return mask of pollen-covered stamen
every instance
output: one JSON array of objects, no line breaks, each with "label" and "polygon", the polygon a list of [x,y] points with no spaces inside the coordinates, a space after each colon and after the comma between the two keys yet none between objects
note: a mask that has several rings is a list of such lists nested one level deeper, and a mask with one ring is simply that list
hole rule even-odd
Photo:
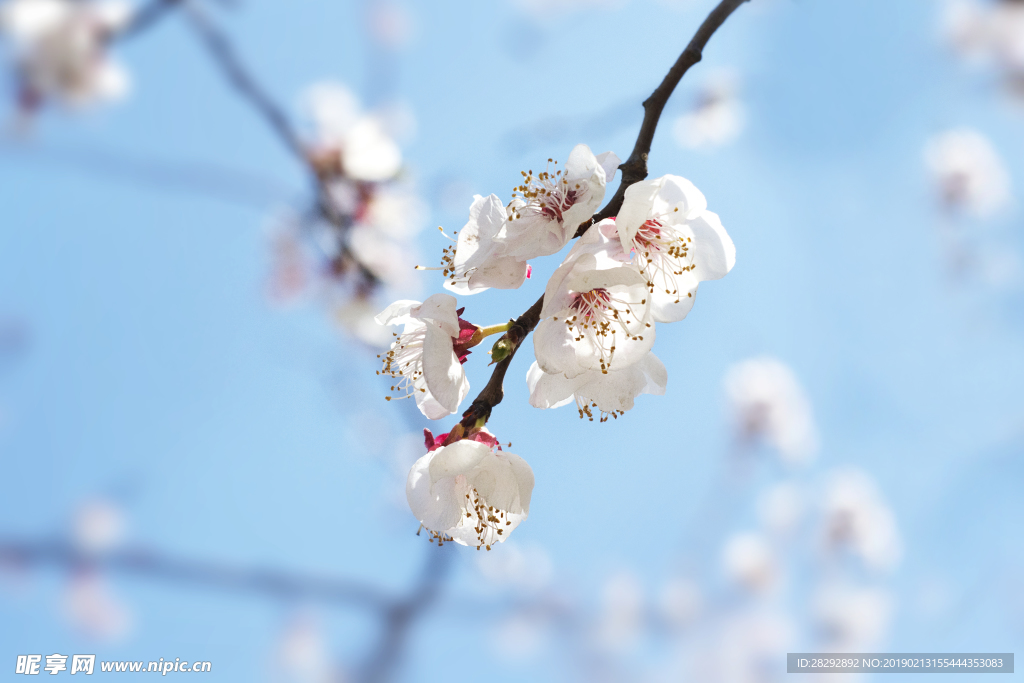
[{"label": "pollen-covered stamen", "polygon": [[396,336],[391,349],[382,355],[378,354],[378,358],[383,358],[383,369],[376,374],[386,374],[398,381],[389,388],[395,394],[384,397],[389,401],[393,398],[400,399],[414,396],[417,391],[425,393],[426,389],[421,387],[417,388],[414,384],[423,377],[423,370],[422,362],[423,354],[423,347],[426,331],[425,326],[412,331],[408,331]]},{"label": "pollen-covered stamen", "polygon": [[477,549],[483,547],[487,550],[505,534],[506,530],[513,523],[508,518],[507,512],[489,505],[474,486],[465,496],[464,507],[465,524],[473,528],[478,542]]},{"label": "pollen-covered stamen", "polygon": [[590,421],[594,421],[594,415],[591,408],[597,408],[600,422],[606,422],[609,418],[616,419],[620,415],[624,415],[624,411],[620,410],[605,411],[600,408],[596,402],[577,392],[574,396],[578,409],[581,420],[585,417]]},{"label": "pollen-covered stamen", "polygon": [[[633,247],[641,274],[647,279],[649,291],[654,293],[656,289],[676,298],[674,303],[680,303],[681,297],[677,278],[694,269],[692,247],[692,238],[679,232],[675,227],[658,218],[653,218],[646,221],[637,231],[633,239]],[[693,297],[691,292],[685,290],[687,297]]]},{"label": "pollen-covered stamen", "polygon": [[569,309],[575,312],[563,321],[572,333],[575,341],[579,342],[586,338],[598,352],[601,372],[606,374],[611,365],[616,348],[617,340],[643,341],[642,331],[651,325],[647,323],[639,329],[640,335],[634,332],[642,322],[644,317],[642,307],[646,305],[646,299],[631,301],[615,296],[610,290],[603,288],[596,288],[585,292],[574,294]]},{"label": "pollen-covered stamen", "polygon": [[438,229],[445,238],[455,243],[442,249],[441,267],[428,267],[417,265],[415,270],[441,270],[446,278],[453,280],[466,273],[457,274],[454,262],[455,261],[457,246],[457,239],[458,231],[453,231],[453,236],[450,236],[445,233],[443,227],[439,226]]},{"label": "pollen-covered stamen", "polygon": [[570,181],[562,169],[551,172],[552,166],[557,166],[558,162],[548,158],[548,169],[534,176],[533,171],[522,172],[523,180],[522,184],[514,188],[513,198],[520,197],[525,205],[517,208],[511,207],[509,221],[520,219],[525,215],[541,216],[549,220],[563,221],[563,214],[584,198],[587,189],[581,181]]}]

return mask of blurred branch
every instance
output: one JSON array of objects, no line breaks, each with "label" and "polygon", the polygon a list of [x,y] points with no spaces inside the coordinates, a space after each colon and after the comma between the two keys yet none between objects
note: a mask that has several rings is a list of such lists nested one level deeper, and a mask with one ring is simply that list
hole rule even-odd
[{"label": "blurred branch", "polygon": [[195,0],[176,0],[184,3],[184,8],[192,26],[201,39],[214,61],[218,64],[235,91],[260,115],[281,141],[310,174],[316,187],[318,211],[339,231],[339,250],[347,259],[356,265],[364,279],[372,285],[377,283],[377,278],[351,251],[342,237],[350,227],[350,219],[336,211],[330,197],[330,190],[312,162],[307,149],[285,112],[261,86],[245,66],[231,42],[208,18]]},{"label": "blurred branch", "polygon": [[152,27],[174,7],[179,4],[180,0],[149,0],[149,2],[133,13],[129,23],[114,37],[118,40],[130,39]]},{"label": "blurred branch", "polygon": [[86,567],[209,588],[256,594],[267,597],[291,600],[303,599],[330,605],[358,606],[366,609],[388,611],[398,603],[372,586],[355,581],[337,578],[295,575],[281,570],[240,567],[204,561],[175,558],[144,549],[134,548],[101,554],[85,553],[67,541],[24,541],[0,539],[0,562],[12,566],[50,564],[69,569]]},{"label": "blurred branch", "polygon": [[[604,208],[589,221],[582,224],[574,237],[580,237],[594,223],[617,214],[621,207],[626,187],[647,178],[647,161],[653,139],[662,111],[673,91],[690,67],[702,60],[702,51],[713,34],[738,7],[749,0],[724,0],[710,13],[661,83],[643,103],[645,114],[634,148],[629,158],[621,165],[622,179],[615,195]],[[492,410],[503,398],[502,384],[509,365],[521,343],[539,322],[544,295],[516,320],[514,325],[499,342],[506,340],[509,346],[509,355],[497,364],[486,386],[474,400],[460,422],[463,431],[469,432],[488,420]],[[462,436],[453,430],[451,440]]]},{"label": "blurred branch", "polygon": [[415,622],[431,605],[437,597],[450,568],[452,550],[447,548],[427,546],[427,560],[417,584],[406,598],[393,604],[386,612],[381,640],[367,662],[363,679],[366,683],[380,683],[392,679],[401,661],[400,655],[404,648]]},{"label": "blurred branch", "polygon": [[83,147],[59,148],[0,143],[0,151],[4,155],[21,155],[27,160],[60,166],[94,176],[98,174],[135,184],[152,186],[161,189],[170,188],[198,194],[228,202],[264,210],[269,203],[288,200],[296,194],[294,190],[276,179],[241,170],[207,163],[160,161],[127,156],[123,153]]},{"label": "blurred branch", "polygon": [[197,3],[186,0],[184,7],[191,24],[236,91],[240,95],[260,114],[289,150],[307,166],[308,160],[305,147],[296,133],[283,109],[277,105],[250,74],[226,36],[214,26]]},{"label": "blurred branch", "polygon": [[580,237],[593,224],[617,214],[622,204],[626,188],[646,178],[648,173],[647,160],[662,111],[677,85],[688,70],[702,59],[702,52],[712,35],[738,7],[749,0],[723,0],[707,17],[661,83],[643,104],[645,112],[637,140],[629,157],[619,168],[622,173],[622,179],[616,193],[606,206],[587,223],[581,226],[575,236]]}]

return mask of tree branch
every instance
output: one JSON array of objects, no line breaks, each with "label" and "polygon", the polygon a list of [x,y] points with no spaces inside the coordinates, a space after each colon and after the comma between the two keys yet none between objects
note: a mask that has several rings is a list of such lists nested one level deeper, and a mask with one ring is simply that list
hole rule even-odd
[{"label": "tree branch", "polygon": [[503,380],[507,370],[518,348],[539,322],[544,299],[543,294],[527,311],[516,319],[511,327],[495,344],[505,342],[510,350],[507,357],[497,363],[487,384],[463,415],[460,423],[464,431],[469,432],[477,428],[477,423],[481,420],[486,423],[494,406],[498,405],[503,400]]},{"label": "tree branch", "polygon": [[707,17],[661,83],[643,103],[645,113],[635,145],[628,159],[618,167],[622,173],[622,179],[615,194],[605,207],[588,222],[582,224],[575,236],[580,237],[592,224],[616,215],[621,207],[625,191],[629,186],[646,178],[648,173],[647,160],[662,111],[677,85],[688,70],[702,59],[703,50],[713,34],[737,8],[749,0],[723,0]]},{"label": "tree branch", "polygon": [[179,0],[152,0],[133,13],[129,23],[113,37],[117,40],[125,40],[130,39],[142,33],[151,27],[171,9],[181,1]]},{"label": "tree branch", "polygon": [[0,545],[0,561],[13,566],[43,564],[52,564],[68,568],[87,567],[215,589],[221,589],[290,600],[305,599],[327,604],[357,606],[373,610],[386,610],[392,606],[393,600],[373,587],[358,582],[327,577],[299,576],[272,569],[250,569],[204,561],[174,558],[137,547],[104,554],[85,553],[66,541],[29,541],[1,540]]},{"label": "tree branch", "polygon": [[[615,195],[601,211],[580,227],[575,236],[580,238],[593,223],[618,214],[627,187],[648,177],[647,161],[655,132],[665,105],[676,87],[689,68],[701,60],[703,50],[712,35],[739,6],[749,0],[722,0],[704,21],[661,83],[643,103],[645,113],[638,136],[631,155],[619,168],[622,172],[622,179]],[[474,400],[460,422],[463,432],[470,432],[489,419],[492,409],[503,400],[503,380],[509,365],[522,342],[539,322],[544,299],[543,294],[532,307],[516,320],[513,326],[498,342],[507,339],[511,346],[510,354],[497,364],[486,386]]]}]

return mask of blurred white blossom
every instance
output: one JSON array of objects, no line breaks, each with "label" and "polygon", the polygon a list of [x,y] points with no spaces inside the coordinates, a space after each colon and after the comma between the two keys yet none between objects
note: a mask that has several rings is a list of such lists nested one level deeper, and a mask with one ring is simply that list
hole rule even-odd
[{"label": "blurred white blossom", "polygon": [[318,622],[310,616],[303,614],[292,618],[287,625],[278,643],[275,660],[275,679],[284,683],[341,683],[334,671],[325,645],[322,631]]},{"label": "blurred white blossom", "polygon": [[886,592],[878,588],[858,586],[844,583],[828,583],[818,588],[813,598],[812,608],[814,620],[823,642],[823,651],[868,652],[879,646],[886,633],[892,612],[891,600]]},{"label": "blurred white blossom", "polygon": [[675,629],[683,629],[693,624],[700,614],[702,606],[702,600],[700,588],[695,581],[685,578],[672,578],[664,585],[659,595],[658,606],[661,616],[669,626]]},{"label": "blurred white blossom", "polygon": [[743,441],[762,439],[779,451],[783,461],[792,464],[804,463],[815,455],[817,448],[817,436],[810,405],[801,386],[790,369],[775,358],[759,357],[740,362],[729,369],[725,377],[725,388],[731,406],[736,431]]},{"label": "blurred white blossom", "polygon": [[728,539],[724,546],[722,554],[722,567],[728,579],[742,587],[754,593],[764,592],[772,588],[778,581],[779,567],[773,550],[767,539],[758,534],[747,532],[737,534]]},{"label": "blurred white blossom", "polygon": [[743,130],[746,120],[745,110],[738,96],[738,79],[730,72],[722,72],[705,82],[692,109],[675,120],[672,129],[673,137],[680,146],[688,149],[711,148],[725,145],[736,139]]},{"label": "blurred white blossom", "polygon": [[312,125],[310,158],[324,177],[343,176],[356,181],[378,182],[393,179],[402,167],[402,154],[397,144],[389,135],[383,122],[374,115],[363,112],[357,97],[346,87],[338,83],[325,82],[311,86],[302,97],[303,110]]},{"label": "blurred white blossom", "polygon": [[78,106],[119,97],[128,90],[128,76],[121,66],[109,57],[107,48],[112,37],[127,24],[131,17],[131,5],[117,0],[80,1],[66,0],[9,0],[0,6],[0,29],[11,44],[19,82],[22,108],[31,111],[46,98],[53,98],[64,104]]},{"label": "blurred white blossom", "polygon": [[83,571],[73,575],[70,579],[63,598],[63,611],[71,625],[86,636],[100,640],[117,640],[128,634],[132,620],[127,609],[114,596],[101,576],[91,571]]},{"label": "blurred white blossom", "polygon": [[597,639],[601,646],[616,652],[623,652],[634,647],[644,627],[645,613],[645,603],[642,585],[636,576],[630,573],[622,572],[610,576],[605,582],[601,592],[601,610],[597,623]]},{"label": "blurred white blossom", "polygon": [[72,526],[72,540],[77,547],[88,553],[100,553],[111,550],[123,540],[125,529],[124,515],[118,506],[108,500],[98,498],[84,502],[75,513]]},{"label": "blurred white blossom", "polygon": [[854,469],[843,469],[833,473],[827,482],[824,494],[823,509],[826,550],[831,551],[846,549],[858,558],[869,569],[877,571],[891,570],[898,564],[902,554],[902,546],[894,515],[880,494],[873,480],[864,472]]},{"label": "blurred white blossom", "polygon": [[962,210],[981,218],[987,217],[1006,207],[1011,202],[1010,179],[1002,160],[990,142],[980,133],[967,127],[945,131],[929,140],[925,148],[925,160],[937,193],[944,206],[951,209]]}]

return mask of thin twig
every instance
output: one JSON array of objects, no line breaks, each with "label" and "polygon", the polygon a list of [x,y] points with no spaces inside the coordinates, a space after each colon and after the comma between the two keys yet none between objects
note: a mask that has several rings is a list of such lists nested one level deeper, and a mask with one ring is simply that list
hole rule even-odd
[{"label": "thin twig", "polygon": [[298,158],[308,165],[307,151],[300,138],[293,128],[286,114],[263,89],[249,73],[231,43],[208,19],[202,9],[193,2],[185,2],[184,6],[190,22],[215,60],[221,67],[235,90],[257,110],[289,150]]},{"label": "thin twig", "polygon": [[622,173],[622,179],[615,194],[605,207],[588,222],[583,223],[575,235],[579,237],[594,223],[616,215],[621,207],[625,191],[629,186],[646,178],[648,173],[647,160],[662,111],[677,85],[688,70],[702,59],[703,50],[713,34],[737,8],[749,0],[723,0],[707,17],[661,83],[643,104],[645,112],[637,140],[629,157],[619,168]]},{"label": "thin twig", "polygon": [[130,39],[144,32],[153,26],[171,10],[175,5],[179,4],[180,0],[152,0],[134,12],[128,24],[112,37],[116,40],[121,41]]},{"label": "thin twig", "polygon": [[430,606],[438,596],[442,585],[450,569],[452,549],[428,547],[428,557],[418,582],[405,599],[394,603],[387,612],[382,628],[383,632],[379,643],[372,655],[368,658],[363,679],[367,683],[383,683],[393,678],[401,662],[401,655],[415,622]]},{"label": "thin twig", "polygon": [[[616,193],[606,206],[590,220],[581,225],[575,236],[580,238],[593,223],[617,214],[621,207],[626,187],[647,178],[647,161],[653,139],[663,108],[679,82],[688,69],[702,59],[702,52],[711,36],[738,7],[749,0],[723,0],[720,4],[710,13],[661,83],[643,104],[645,113],[637,139],[630,157],[619,168],[622,172],[622,179]],[[497,364],[489,381],[464,414],[460,424],[464,432],[470,432],[489,419],[492,410],[503,398],[502,384],[510,362],[524,339],[539,323],[544,295],[527,312],[518,318],[505,337],[512,342],[510,355]]]},{"label": "thin twig", "polygon": [[65,541],[33,541],[1,540],[0,545],[0,562],[12,566],[51,564],[66,568],[90,568],[163,580],[202,587],[256,594],[272,598],[292,600],[307,600],[332,605],[357,606],[372,610],[389,610],[394,601],[374,587],[359,582],[336,578],[294,575],[282,570],[245,568],[205,561],[176,558],[140,548],[133,548],[102,554],[86,553]]},{"label": "thin twig", "polygon": [[331,198],[330,188],[315,167],[305,145],[285,112],[259,84],[246,67],[229,39],[207,17],[201,8],[195,2],[188,0],[176,0],[184,3],[184,7],[192,25],[215,62],[219,65],[232,86],[260,115],[286,147],[310,174],[317,193],[316,206],[322,216],[337,229],[339,244],[339,250],[345,261],[355,264],[360,274],[368,285],[373,286],[379,283],[377,276],[351,252],[344,237],[351,227],[351,220],[337,211]]}]

